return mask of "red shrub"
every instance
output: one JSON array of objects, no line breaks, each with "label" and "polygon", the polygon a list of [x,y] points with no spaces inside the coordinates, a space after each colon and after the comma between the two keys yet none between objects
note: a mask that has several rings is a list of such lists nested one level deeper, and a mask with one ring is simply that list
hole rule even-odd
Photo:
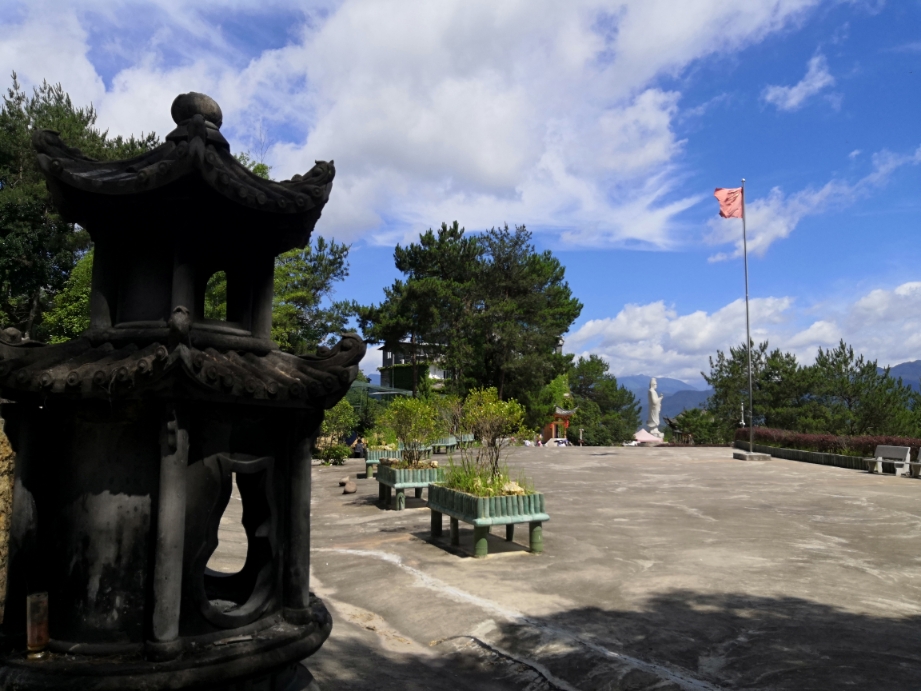
[{"label": "red shrub", "polygon": [[[810,434],[793,432],[785,430],[756,427],[754,431],[754,441],[765,445],[825,453],[830,453],[853,456],[872,457],[876,446],[880,445],[903,446],[911,446],[911,459],[917,461],[921,440],[917,438],[892,436],[875,436],[867,435],[850,437],[827,434]],[[747,428],[741,428],[736,431],[735,440],[743,442],[749,441],[749,432]]]}]

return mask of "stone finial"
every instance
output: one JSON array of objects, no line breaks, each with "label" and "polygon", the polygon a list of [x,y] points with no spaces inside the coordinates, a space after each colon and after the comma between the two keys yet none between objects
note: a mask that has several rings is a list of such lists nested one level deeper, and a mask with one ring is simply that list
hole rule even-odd
[{"label": "stone finial", "polygon": [[202,115],[204,119],[219,129],[222,124],[222,112],[218,103],[206,94],[190,92],[185,94],[181,94],[175,98],[171,107],[171,115],[175,123],[179,125],[197,115]]}]

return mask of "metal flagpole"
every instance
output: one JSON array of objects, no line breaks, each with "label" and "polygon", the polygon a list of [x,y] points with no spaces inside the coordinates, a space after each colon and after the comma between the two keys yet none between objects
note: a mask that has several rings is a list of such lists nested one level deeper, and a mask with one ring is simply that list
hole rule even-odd
[{"label": "metal flagpole", "polygon": [[750,441],[749,452],[754,453],[753,440],[753,396],[752,373],[752,355],[751,351],[752,345],[750,333],[749,294],[749,289],[747,255],[747,242],[746,221],[744,193],[745,183],[744,177],[741,181],[742,207],[743,233],[743,247],[745,282],[746,320],[746,329],[747,339],[746,344],[748,356],[748,380],[749,406],[749,419]]}]

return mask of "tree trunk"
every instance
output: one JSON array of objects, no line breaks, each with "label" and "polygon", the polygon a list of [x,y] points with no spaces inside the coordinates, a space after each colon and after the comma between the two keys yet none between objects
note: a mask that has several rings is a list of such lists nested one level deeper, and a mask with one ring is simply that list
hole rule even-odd
[{"label": "tree trunk", "polygon": [[418,381],[417,361],[416,350],[416,339],[414,331],[411,335],[411,351],[412,373],[412,394],[414,398],[417,397]]},{"label": "tree trunk", "polygon": [[40,304],[40,296],[41,290],[39,287],[36,291],[33,297],[28,319],[24,333],[24,339],[28,341],[31,337],[32,328],[37,315]]}]

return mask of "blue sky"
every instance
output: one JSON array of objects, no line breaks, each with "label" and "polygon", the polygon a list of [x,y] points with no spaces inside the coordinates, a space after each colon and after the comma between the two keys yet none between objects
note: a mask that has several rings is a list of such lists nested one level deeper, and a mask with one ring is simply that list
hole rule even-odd
[{"label": "blue sky", "polygon": [[[235,149],[262,153],[278,179],[306,171],[316,159],[336,159],[337,182],[317,233],[352,243],[351,274],[336,296],[376,302],[394,276],[391,247],[443,222],[457,220],[471,232],[502,224],[527,224],[539,247],[556,251],[585,310],[566,338],[570,352],[603,354],[614,373],[671,376],[697,383],[709,355],[745,339],[740,221],[719,219],[712,188],[747,182],[753,334],[810,361],[818,348],[846,340],[882,365],[921,358],[921,253],[916,242],[921,204],[921,2],[800,0],[462,1],[196,3],[158,2],[0,2],[0,67],[29,86],[45,79],[62,84],[78,103],[94,102],[102,126],[115,133],[170,130],[169,106],[175,94],[192,90],[210,93],[224,108],[224,131]],[[377,367],[373,352],[364,369]]]}]

